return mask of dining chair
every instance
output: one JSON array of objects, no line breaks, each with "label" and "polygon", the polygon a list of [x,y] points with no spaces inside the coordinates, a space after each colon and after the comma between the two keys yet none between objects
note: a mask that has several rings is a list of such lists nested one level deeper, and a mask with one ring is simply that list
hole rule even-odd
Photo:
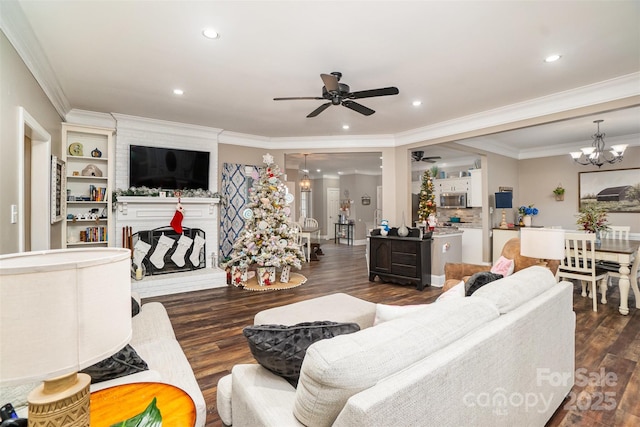
[{"label": "dining chair", "polygon": [[600,269],[597,265],[595,258],[595,243],[596,235],[592,233],[581,233],[565,232],[565,258],[561,260],[556,275],[558,279],[564,278],[571,279],[580,280],[582,285],[582,297],[587,296],[586,289],[586,282],[591,283],[591,297],[593,301],[593,311],[597,313],[597,283],[605,281],[607,277],[607,271]]},{"label": "dining chair", "polygon": [[314,233],[316,236],[317,240],[319,240],[320,232],[319,228],[319,224],[317,220],[313,218],[305,218],[304,220],[303,227],[306,229],[316,229],[318,230]]},{"label": "dining chair", "polygon": [[294,222],[290,222],[290,226],[292,237],[294,244],[298,246],[303,252],[304,255],[304,247],[302,233],[301,235],[302,230],[302,226],[298,223]]},{"label": "dining chair", "polygon": [[[619,272],[620,265],[618,263],[610,261],[599,261],[598,266],[607,271],[608,277],[601,286],[601,292],[602,296],[601,301],[603,304],[607,304],[606,293],[609,287],[613,287],[611,278],[620,278],[621,274]],[[603,237],[608,239],[623,240],[628,240],[631,226],[608,226],[608,230],[603,233]],[[637,286],[638,270],[638,264],[639,258],[637,254],[632,263],[629,276],[632,286]]]}]

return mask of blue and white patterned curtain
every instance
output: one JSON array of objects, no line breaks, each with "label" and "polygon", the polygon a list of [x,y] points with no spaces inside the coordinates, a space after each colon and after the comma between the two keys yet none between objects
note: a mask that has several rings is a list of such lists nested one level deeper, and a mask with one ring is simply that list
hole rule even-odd
[{"label": "blue and white patterned curtain", "polygon": [[223,163],[221,189],[223,194],[228,202],[221,210],[221,237],[220,251],[223,258],[229,256],[232,251],[234,243],[242,230],[244,226],[244,220],[242,216],[242,212],[248,202],[248,193],[252,182],[250,176],[254,170],[259,171],[258,166],[227,163]]}]

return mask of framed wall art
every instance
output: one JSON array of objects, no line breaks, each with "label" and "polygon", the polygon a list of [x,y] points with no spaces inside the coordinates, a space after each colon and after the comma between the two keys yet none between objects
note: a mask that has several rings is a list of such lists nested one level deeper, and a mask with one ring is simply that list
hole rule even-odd
[{"label": "framed wall art", "polygon": [[581,208],[595,204],[600,205],[610,212],[631,213],[640,213],[640,168],[630,168],[625,169],[585,172],[579,172],[579,207]]},{"label": "framed wall art", "polygon": [[61,221],[64,215],[64,209],[66,197],[66,167],[65,162],[61,160],[56,156],[52,156],[51,161],[51,177],[50,181],[51,185],[51,205],[50,209],[51,213],[51,224]]}]

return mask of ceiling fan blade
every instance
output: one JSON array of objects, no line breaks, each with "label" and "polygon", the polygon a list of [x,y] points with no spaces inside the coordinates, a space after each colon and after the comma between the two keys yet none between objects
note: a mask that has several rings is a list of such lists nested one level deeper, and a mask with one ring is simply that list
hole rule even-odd
[{"label": "ceiling fan blade", "polygon": [[436,160],[440,160],[442,158],[439,156],[431,156],[427,157],[423,157],[421,160],[425,162],[434,163],[435,163]]},{"label": "ceiling fan blade", "polygon": [[339,90],[339,86],[337,78],[335,75],[327,74],[322,74],[320,75],[324,83],[325,88],[330,92],[333,91],[337,91]]},{"label": "ceiling fan blade", "polygon": [[352,92],[352,93],[348,95],[348,98],[353,99],[357,99],[373,97],[381,96],[394,95],[400,94],[398,88],[394,87],[388,87],[384,88],[368,90]]},{"label": "ceiling fan blade", "polygon": [[346,100],[342,102],[342,105],[346,107],[364,115],[367,116],[371,115],[375,113],[375,111],[358,103],[352,101]]},{"label": "ceiling fan blade", "polygon": [[330,102],[323,104],[306,116],[308,118],[316,117],[318,115],[330,106],[333,104]]},{"label": "ceiling fan blade", "polygon": [[274,101],[287,100],[322,100],[326,98],[318,97],[280,97],[278,98],[273,98]]}]

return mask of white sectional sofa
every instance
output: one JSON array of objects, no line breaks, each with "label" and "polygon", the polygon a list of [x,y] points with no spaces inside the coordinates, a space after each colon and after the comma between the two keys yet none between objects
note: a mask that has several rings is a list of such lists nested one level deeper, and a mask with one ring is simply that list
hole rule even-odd
[{"label": "white sectional sofa", "polygon": [[[553,274],[545,267],[531,267],[484,286],[469,297],[447,298],[375,326],[376,305],[356,298],[331,296],[302,302],[259,313],[256,318],[262,324],[291,324],[314,320],[355,321],[363,328],[358,332],[316,342],[309,347],[303,362],[297,388],[258,364],[237,365],[218,384],[218,411],[224,424],[236,426],[407,426],[426,425],[449,426],[472,425],[510,426],[517,425],[544,425],[561,404],[573,385],[575,352],[575,315],[573,311],[572,284],[567,282],[556,283]],[[331,316],[326,318],[321,311],[330,306]]]},{"label": "white sectional sofa", "polygon": [[[149,369],[141,372],[110,380],[92,384],[90,388],[92,392],[120,384],[140,382],[161,382],[171,384],[180,388],[187,392],[194,402],[196,410],[196,427],[203,427],[206,422],[206,404],[191,367],[175,336],[169,317],[163,305],[157,302],[142,304],[139,314],[132,318],[132,326],[133,332],[130,344],[147,364]],[[3,404],[11,402],[21,416],[27,417],[27,395],[39,383],[34,383],[10,388],[1,388],[0,393]]]}]

